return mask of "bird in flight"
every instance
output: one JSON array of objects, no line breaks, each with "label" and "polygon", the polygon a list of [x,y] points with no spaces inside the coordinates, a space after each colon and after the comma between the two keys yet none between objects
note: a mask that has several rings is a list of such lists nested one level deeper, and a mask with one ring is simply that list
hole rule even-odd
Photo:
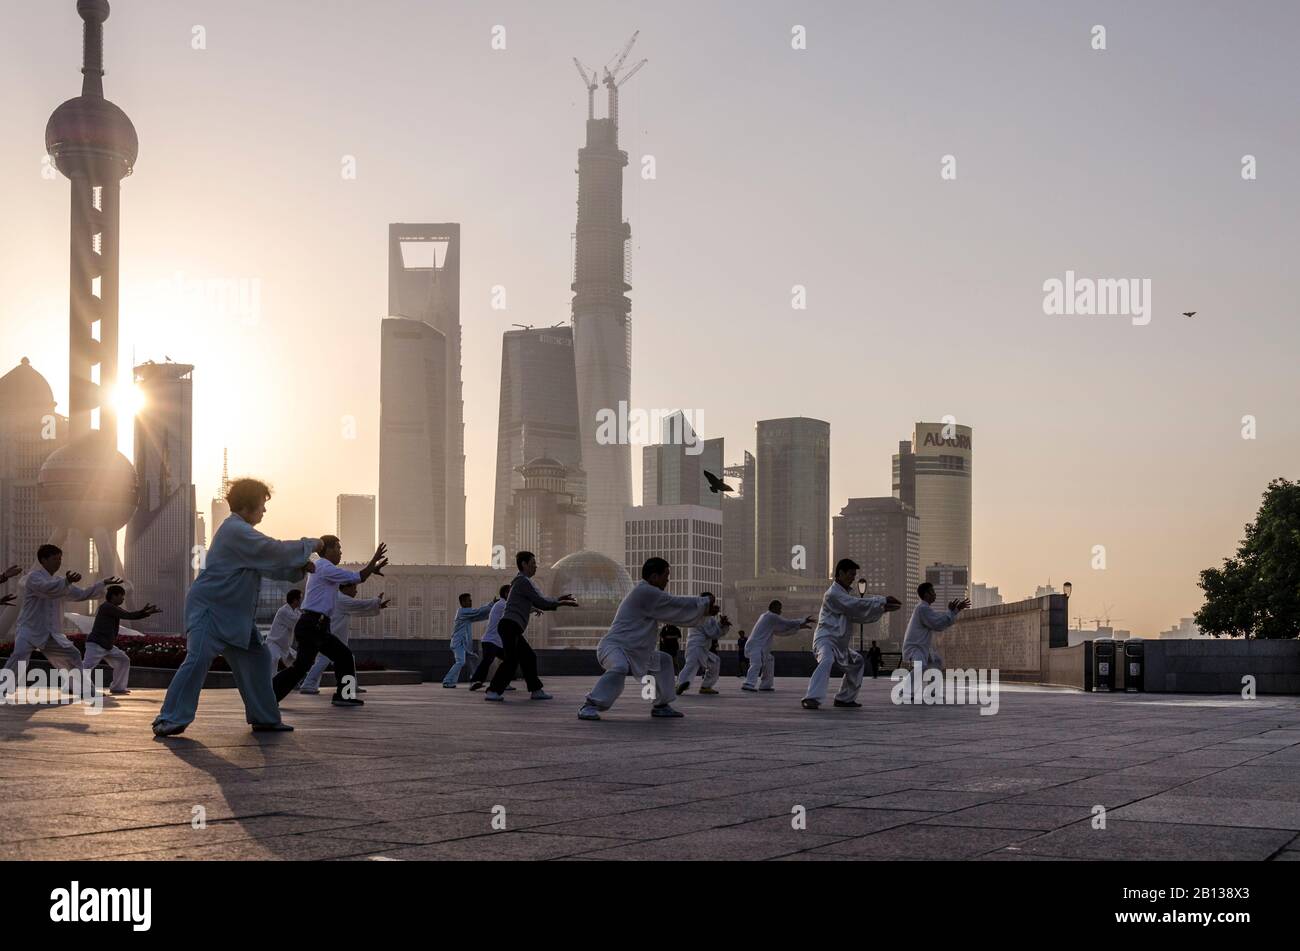
[{"label": "bird in flight", "polygon": [[1197,312],[1194,311],[1190,312],[1183,312],[1183,316],[1190,318],[1194,316]]},{"label": "bird in flight", "polygon": [[724,482],[721,478],[704,469],[704,474],[709,484],[710,492],[714,494],[721,492],[734,492],[734,488]]}]

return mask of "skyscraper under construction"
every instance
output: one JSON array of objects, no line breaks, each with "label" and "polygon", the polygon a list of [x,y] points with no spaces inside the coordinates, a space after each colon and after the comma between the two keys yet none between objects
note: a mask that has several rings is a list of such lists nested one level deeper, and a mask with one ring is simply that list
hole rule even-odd
[{"label": "skyscraper under construction", "polygon": [[588,90],[587,144],[579,150],[577,218],[572,309],[575,363],[583,465],[586,475],[586,546],[620,563],[624,555],[624,508],[631,503],[631,448],[615,430],[613,439],[599,426],[602,411],[618,415],[620,406],[630,401],[631,322],[627,260],[630,226],[622,216],[622,176],[629,159],[618,143],[618,99],[620,87],[646,63],[644,59],[622,73],[635,37],[635,33],[616,60],[602,70],[608,94],[608,117],[598,120],[593,113],[598,74],[574,60]]}]

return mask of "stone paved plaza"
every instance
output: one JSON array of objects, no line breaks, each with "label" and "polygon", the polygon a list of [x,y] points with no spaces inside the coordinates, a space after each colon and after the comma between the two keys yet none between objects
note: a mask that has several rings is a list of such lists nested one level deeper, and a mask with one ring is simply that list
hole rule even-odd
[{"label": "stone paved plaza", "polygon": [[[370,688],[365,709],[334,709],[326,696],[291,696],[283,707],[294,734],[251,734],[234,690],[206,690],[197,722],[180,738],[156,740],[149,729],[163,692],[140,689],[91,717],[79,706],[0,706],[1,858],[8,859],[952,859],[1300,859],[1300,699],[1087,693],[1028,687],[1004,687],[998,715],[980,716],[978,707],[895,707],[885,677],[865,685],[861,710],[803,711],[798,704],[804,681],[781,679],[774,694],[742,694],[735,678],[723,679],[718,697],[685,696],[677,702],[686,719],[652,720],[631,684],[617,708],[597,724],[574,716],[590,678],[551,678],[552,702],[532,702],[521,688],[504,704],[487,704],[479,693],[430,685]],[[1105,831],[1091,828],[1094,805],[1107,807]],[[792,829],[792,808],[806,808],[806,830]],[[496,806],[504,806],[505,831],[491,828]],[[196,805],[206,812],[206,828],[192,827]]]}]

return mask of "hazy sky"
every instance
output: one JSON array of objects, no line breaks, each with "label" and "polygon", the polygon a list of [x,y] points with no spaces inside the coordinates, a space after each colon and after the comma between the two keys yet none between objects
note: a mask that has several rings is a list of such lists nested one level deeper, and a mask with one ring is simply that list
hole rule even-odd
[{"label": "hazy sky", "polygon": [[[1300,477],[1297,297],[1300,7],[1293,3],[1146,3],[440,2],[434,0],[116,0],[107,27],[105,90],[136,122],[142,150],[122,199],[122,357],[195,362],[195,480],[206,511],[228,445],[233,473],[266,477],[277,491],[264,527],[283,536],[333,531],[336,494],[377,492],[379,321],[385,315],[387,223],[451,220],[462,224],[462,312],[470,560],[489,557],[501,334],[513,323],[544,325],[569,319],[576,152],[584,139],[585,95],[569,57],[600,66],[639,28],[634,57],[651,61],[624,89],[621,140],[631,157],[624,200],[633,235],[633,403],[643,408],[692,408],[737,462],[761,418],[807,414],[831,423],[832,514],[850,497],[890,494],[890,456],[917,420],[951,415],[974,428],[974,576],[1016,600],[1048,580],[1074,582],[1071,615],[1111,614],[1117,626],[1152,634],[1200,606],[1197,572],[1232,552],[1270,477]],[[0,324],[2,373],[27,355],[66,403],[68,183],[42,178],[43,128],[55,105],[79,93],[80,27],[73,0],[0,0]],[[1082,277],[1151,279],[1153,319],[1045,316],[1043,283],[1070,270]],[[259,281],[260,319],[226,318],[159,286],[182,279]],[[957,180],[940,180],[942,156],[955,155]],[[807,286],[807,310],[791,309],[794,284]],[[491,309],[492,285],[506,287],[508,309]],[[655,156],[657,178],[640,179],[641,156]],[[1244,415],[1257,417],[1258,439],[1241,438]],[[1093,25],[1106,27],[1106,51],[1091,49]],[[1241,177],[1245,154],[1257,157],[1258,180]],[[807,49],[790,48],[794,25],[806,27]],[[1094,545],[1106,546],[1106,570],[1091,569]],[[490,48],[495,25],[505,26],[506,50]],[[357,419],[355,442],[342,438],[345,415]],[[345,155],[356,157],[356,180],[341,175]],[[204,27],[207,49],[192,49],[195,26]]]}]

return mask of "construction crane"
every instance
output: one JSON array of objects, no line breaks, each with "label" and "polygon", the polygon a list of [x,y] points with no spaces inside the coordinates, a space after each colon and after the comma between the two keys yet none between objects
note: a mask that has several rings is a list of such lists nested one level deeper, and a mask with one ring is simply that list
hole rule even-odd
[{"label": "construction crane", "polygon": [[584,85],[587,89],[588,95],[588,119],[594,119],[594,97],[599,84],[597,80],[597,73],[593,69],[588,77],[588,71],[578,59],[574,57],[573,62],[579,73]]},{"label": "construction crane", "polygon": [[604,69],[604,77],[603,81],[608,91],[608,115],[617,136],[618,120],[618,89],[647,63],[648,59],[643,59],[637,63],[620,80],[619,75],[622,71],[629,54],[639,34],[639,30],[634,32],[617,57],[612,68],[607,63]]}]

